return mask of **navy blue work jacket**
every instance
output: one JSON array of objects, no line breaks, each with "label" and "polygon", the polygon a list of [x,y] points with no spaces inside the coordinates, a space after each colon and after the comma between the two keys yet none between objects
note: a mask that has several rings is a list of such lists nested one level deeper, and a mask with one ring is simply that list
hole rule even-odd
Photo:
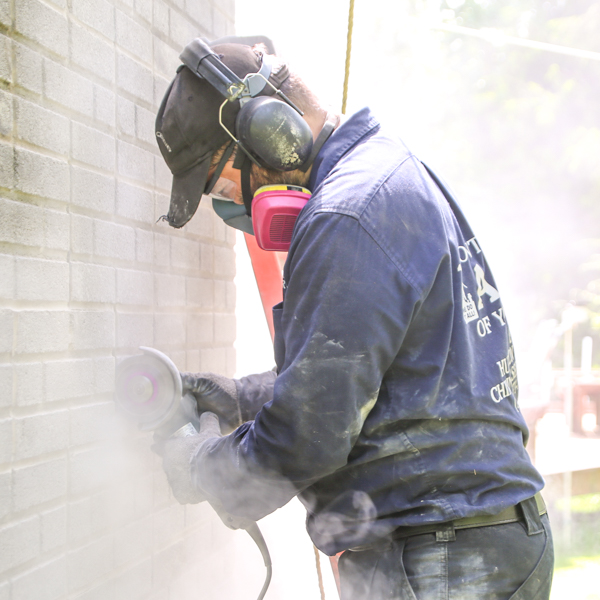
[{"label": "navy blue work jacket", "polygon": [[[269,375],[273,390],[256,405],[257,415],[230,435],[213,442],[194,467],[203,489],[219,499],[228,511],[258,520],[298,494],[308,511],[307,529],[317,547],[329,554],[374,541],[400,526],[412,526],[498,512],[536,494],[544,484],[525,452],[527,429],[518,406],[515,358],[502,301],[480,245],[450,193],[399,140],[385,131],[366,108],[342,123],[320,152],[311,174],[312,197],[298,218],[284,271],[284,301],[274,309],[277,376]],[[245,396],[253,399],[252,378],[238,387],[243,405]]]}]

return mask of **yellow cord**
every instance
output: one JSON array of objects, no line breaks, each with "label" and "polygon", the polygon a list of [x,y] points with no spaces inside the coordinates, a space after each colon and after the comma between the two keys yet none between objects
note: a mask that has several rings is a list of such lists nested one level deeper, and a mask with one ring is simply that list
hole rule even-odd
[{"label": "yellow cord", "polygon": [[348,91],[348,87],[350,66],[351,48],[352,40],[353,22],[354,4],[354,0],[350,0],[348,23],[347,42],[344,83],[342,105],[342,114],[346,114],[346,108]]}]

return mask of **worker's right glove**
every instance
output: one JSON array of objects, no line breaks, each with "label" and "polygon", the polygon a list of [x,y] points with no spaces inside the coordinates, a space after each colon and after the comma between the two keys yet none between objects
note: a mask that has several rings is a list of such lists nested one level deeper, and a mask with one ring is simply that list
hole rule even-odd
[{"label": "worker's right glove", "polygon": [[234,380],[214,373],[181,373],[183,395],[190,394],[196,399],[199,413],[209,411],[216,414],[219,418],[223,432],[228,433],[242,424],[241,414],[236,387]]}]

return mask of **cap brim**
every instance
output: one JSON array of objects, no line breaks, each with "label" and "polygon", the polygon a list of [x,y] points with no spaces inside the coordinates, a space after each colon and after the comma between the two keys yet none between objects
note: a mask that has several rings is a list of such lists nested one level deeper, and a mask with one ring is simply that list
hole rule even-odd
[{"label": "cap brim", "polygon": [[170,205],[167,217],[168,222],[172,227],[179,228],[183,226],[192,218],[196,211],[200,202],[203,192],[205,188],[211,161],[211,157],[209,155],[207,158],[183,172],[173,176],[172,188]]}]

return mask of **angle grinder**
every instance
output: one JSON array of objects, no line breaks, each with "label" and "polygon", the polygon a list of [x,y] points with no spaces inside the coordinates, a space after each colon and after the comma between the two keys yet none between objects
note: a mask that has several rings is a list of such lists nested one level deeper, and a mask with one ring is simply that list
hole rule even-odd
[{"label": "angle grinder", "polygon": [[[119,410],[128,418],[136,423],[141,431],[153,431],[163,438],[188,436],[196,434],[199,428],[199,416],[196,411],[189,408],[195,406],[196,401],[191,394],[186,394],[187,402],[183,401],[181,376],[179,371],[171,359],[159,350],[147,347],[140,347],[142,354],[131,356],[117,364],[114,399]],[[245,529],[260,549],[267,572],[266,578],[258,600],[263,600],[271,580],[272,570],[270,555],[264,539],[256,522],[229,514],[219,505],[212,505],[225,525],[231,529]]]}]

